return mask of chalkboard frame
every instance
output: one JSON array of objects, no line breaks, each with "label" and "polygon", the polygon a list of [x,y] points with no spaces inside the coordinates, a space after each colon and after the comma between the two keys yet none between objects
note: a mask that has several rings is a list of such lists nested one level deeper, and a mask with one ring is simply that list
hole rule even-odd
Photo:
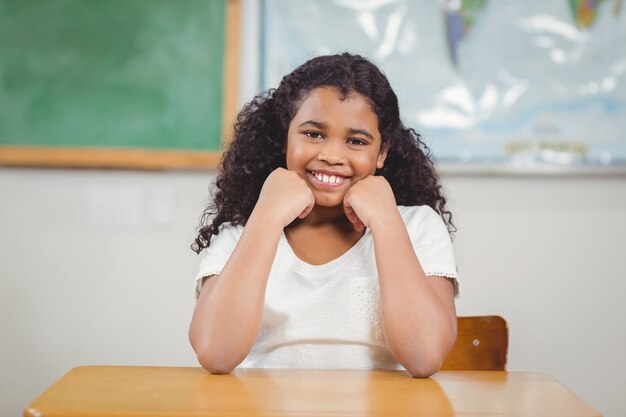
[{"label": "chalkboard frame", "polygon": [[[128,169],[151,170],[165,170],[169,169],[194,170],[213,169],[217,167],[221,158],[221,149],[207,151],[176,149],[118,148],[91,147],[85,148],[41,146],[37,145],[0,145],[0,166],[78,168]],[[221,136],[221,148],[225,142],[236,118],[240,33],[241,0],[225,0],[225,22],[223,68],[223,78]]]}]

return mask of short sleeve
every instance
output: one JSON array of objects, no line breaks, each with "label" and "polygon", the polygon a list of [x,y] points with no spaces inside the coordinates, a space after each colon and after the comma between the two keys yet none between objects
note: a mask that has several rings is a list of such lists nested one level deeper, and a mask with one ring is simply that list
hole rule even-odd
[{"label": "short sleeve", "polygon": [[443,220],[433,209],[428,206],[414,206],[410,207],[399,207],[407,228],[414,249],[426,276],[437,276],[450,278],[454,280],[455,294],[458,294],[458,273],[451,239],[447,228]]},{"label": "short sleeve", "polygon": [[243,231],[243,227],[239,226],[233,226],[229,223],[222,226],[219,233],[211,238],[210,246],[202,250],[201,255],[201,259],[199,269],[195,279],[195,298],[198,298],[202,286],[203,278],[208,276],[220,274],[222,270],[235,248]]}]

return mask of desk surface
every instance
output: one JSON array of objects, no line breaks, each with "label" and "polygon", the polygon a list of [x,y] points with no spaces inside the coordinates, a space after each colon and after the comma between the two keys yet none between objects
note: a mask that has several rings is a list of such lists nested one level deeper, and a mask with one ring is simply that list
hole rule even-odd
[{"label": "desk surface", "polygon": [[403,372],[383,371],[238,369],[231,375],[212,375],[199,368],[89,366],[75,368],[48,389],[25,409],[24,416],[63,416],[67,417],[106,416],[150,417],[165,416],[363,416],[368,415],[400,417],[405,416],[488,416],[596,417],[601,415],[548,375],[533,373],[501,372],[443,371],[428,379],[413,379]]}]

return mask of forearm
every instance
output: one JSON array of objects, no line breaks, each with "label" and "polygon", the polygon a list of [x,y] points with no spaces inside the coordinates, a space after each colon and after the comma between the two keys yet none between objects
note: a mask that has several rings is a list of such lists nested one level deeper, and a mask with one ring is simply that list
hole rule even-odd
[{"label": "forearm", "polygon": [[387,344],[398,361],[414,376],[428,376],[438,370],[454,342],[456,337],[456,314],[454,309],[453,292],[451,284],[448,292],[441,290],[441,284],[448,285],[447,281],[433,281],[439,278],[426,278],[412,245],[404,223],[399,213],[393,212],[377,227],[372,224],[376,260],[379,276],[383,328]]},{"label": "forearm", "polygon": [[268,221],[265,217],[253,212],[235,249],[219,276],[209,279],[204,285],[197,302],[189,332],[189,338],[202,366],[212,372],[219,373],[229,372],[245,358],[252,347],[257,336],[262,316],[267,279],[274,259],[282,227]]}]

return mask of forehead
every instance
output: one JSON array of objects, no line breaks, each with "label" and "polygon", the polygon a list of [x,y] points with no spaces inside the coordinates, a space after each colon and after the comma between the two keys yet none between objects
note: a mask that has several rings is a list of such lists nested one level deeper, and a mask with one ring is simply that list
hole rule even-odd
[{"label": "forehead", "polygon": [[367,126],[378,131],[378,118],[373,110],[368,98],[356,92],[352,91],[344,95],[336,87],[320,87],[312,90],[304,96],[293,118],[292,123],[297,120],[310,119],[327,122],[335,121],[337,123],[355,125],[350,127],[356,128],[360,126]]}]

